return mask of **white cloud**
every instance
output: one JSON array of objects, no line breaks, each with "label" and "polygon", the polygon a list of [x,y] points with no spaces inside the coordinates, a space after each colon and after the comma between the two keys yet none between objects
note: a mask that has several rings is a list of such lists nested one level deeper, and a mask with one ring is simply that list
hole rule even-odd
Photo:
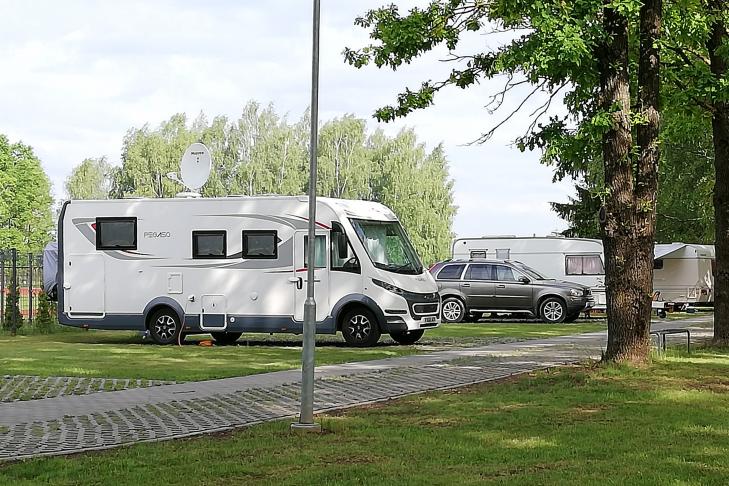
[{"label": "white cloud", "polygon": [[[0,132],[34,146],[54,184],[56,195],[63,196],[62,184],[72,167],[86,157],[105,155],[118,162],[123,136],[131,126],[156,125],[176,113],[238,116],[245,101],[273,102],[279,111],[297,119],[309,103],[311,22],[310,2],[279,0],[272,2],[239,2],[231,0],[195,1],[55,2],[50,0],[30,2],[14,1],[4,2],[0,50],[4,70],[0,80]],[[455,197],[460,209],[453,228],[461,236],[490,233],[542,234],[565,226],[548,207],[548,201],[565,200],[571,185],[551,183],[552,171],[538,164],[538,154],[523,154],[507,145],[527,127],[525,116],[516,117],[483,146],[465,146],[499,121],[504,114],[490,115],[483,107],[503,81],[496,80],[465,91],[453,88],[439,94],[434,107],[382,127],[391,134],[406,126],[414,126],[420,138],[431,148],[443,141],[455,181]],[[368,9],[388,3],[378,0],[347,2],[324,0],[322,9],[320,114],[323,119],[350,113],[370,120],[371,129],[377,125],[370,117],[377,107],[392,103],[403,86],[417,87],[422,80],[443,77],[452,66],[440,61],[446,52],[440,51],[394,72],[369,67],[358,71],[344,63],[341,53],[345,46],[358,47],[368,43],[368,32],[353,26],[353,19]],[[483,37],[474,36],[464,41],[467,49],[484,45]],[[507,97],[504,109],[513,108],[520,99]],[[493,46],[502,39],[487,40]]]}]

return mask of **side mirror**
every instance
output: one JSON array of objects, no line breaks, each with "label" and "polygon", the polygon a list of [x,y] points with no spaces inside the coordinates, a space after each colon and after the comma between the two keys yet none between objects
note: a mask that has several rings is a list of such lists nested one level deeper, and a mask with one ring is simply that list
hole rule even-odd
[{"label": "side mirror", "polygon": [[528,284],[530,283],[530,279],[524,276],[523,276],[519,278],[519,282],[521,282],[523,284]]},{"label": "side mirror", "polygon": [[340,259],[345,259],[348,255],[348,245],[346,237],[342,232],[337,235],[337,245],[338,255]]}]

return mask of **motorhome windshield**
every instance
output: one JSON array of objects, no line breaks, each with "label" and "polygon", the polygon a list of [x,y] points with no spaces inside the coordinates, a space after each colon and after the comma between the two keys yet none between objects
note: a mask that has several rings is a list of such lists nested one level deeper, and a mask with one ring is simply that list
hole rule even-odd
[{"label": "motorhome windshield", "polygon": [[410,274],[418,274],[422,273],[423,268],[413,248],[399,222],[393,221],[378,221],[351,219],[353,227],[374,265],[378,268],[397,273]]},{"label": "motorhome windshield", "polygon": [[538,280],[544,280],[548,278],[541,274],[536,270],[524,264],[519,262],[514,265],[521,271],[531,278]]}]

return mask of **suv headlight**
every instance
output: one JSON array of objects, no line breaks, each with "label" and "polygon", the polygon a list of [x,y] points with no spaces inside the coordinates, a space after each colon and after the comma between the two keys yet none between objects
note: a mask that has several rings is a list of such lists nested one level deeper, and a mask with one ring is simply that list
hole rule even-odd
[{"label": "suv headlight", "polygon": [[580,289],[575,289],[573,288],[569,290],[570,294],[570,295],[574,297],[578,297],[583,295],[583,291]]},{"label": "suv headlight", "polygon": [[402,289],[386,282],[380,280],[374,279],[372,279],[372,282],[376,285],[387,290],[396,294],[401,295],[405,293],[406,292]]}]

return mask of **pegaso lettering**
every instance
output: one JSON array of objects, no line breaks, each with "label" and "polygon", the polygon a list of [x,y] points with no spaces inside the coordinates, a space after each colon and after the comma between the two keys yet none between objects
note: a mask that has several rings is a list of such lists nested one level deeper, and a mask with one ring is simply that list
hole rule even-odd
[{"label": "pegaso lettering", "polygon": [[172,233],[168,232],[144,232],[144,238],[170,238]]}]

